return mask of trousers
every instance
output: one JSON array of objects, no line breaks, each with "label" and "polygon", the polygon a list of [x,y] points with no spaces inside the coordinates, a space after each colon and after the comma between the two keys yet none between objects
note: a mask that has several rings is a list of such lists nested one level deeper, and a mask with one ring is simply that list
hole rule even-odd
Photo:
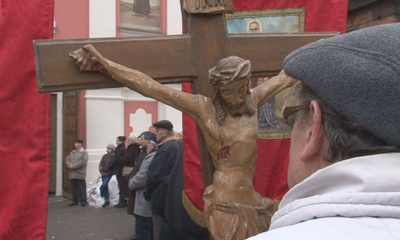
[{"label": "trousers", "polygon": [[76,203],[81,202],[85,202],[87,201],[86,190],[86,181],[83,179],[71,179],[70,182],[71,182],[72,194],[72,201]]},{"label": "trousers", "polygon": [[105,202],[108,202],[109,204],[109,193],[108,184],[111,178],[110,176],[102,176],[102,183],[99,189],[100,189],[100,194],[103,198],[104,197]]}]

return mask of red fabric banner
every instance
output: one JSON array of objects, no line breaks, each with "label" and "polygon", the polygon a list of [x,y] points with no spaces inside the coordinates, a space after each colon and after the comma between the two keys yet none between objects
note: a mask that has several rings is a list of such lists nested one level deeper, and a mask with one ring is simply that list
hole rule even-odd
[{"label": "red fabric banner", "polygon": [[[346,31],[347,11],[347,0],[341,0],[322,1],[304,0],[282,0],[272,1],[240,0],[234,0],[234,11],[241,11],[294,8],[305,8],[305,32],[325,32],[336,31],[342,33]],[[258,139],[258,156],[254,181],[255,188],[262,196],[280,200],[288,189],[287,184],[287,170],[289,154],[290,138],[284,139]],[[202,211],[204,207],[202,196],[204,188],[202,182],[196,131],[195,122],[185,114],[183,119],[184,153],[184,164],[185,192],[190,201],[198,210]],[[184,84],[183,89],[185,91],[190,92],[190,84]]]},{"label": "red fabric banner", "polygon": [[1,178],[0,217],[0,239],[4,240],[13,239],[45,239],[46,235],[48,186],[49,178],[50,140],[50,94],[38,94],[35,73],[33,47],[32,40],[37,39],[45,39],[52,38],[53,7],[53,0],[0,0],[0,109],[2,109],[2,115],[0,119],[0,174]]}]

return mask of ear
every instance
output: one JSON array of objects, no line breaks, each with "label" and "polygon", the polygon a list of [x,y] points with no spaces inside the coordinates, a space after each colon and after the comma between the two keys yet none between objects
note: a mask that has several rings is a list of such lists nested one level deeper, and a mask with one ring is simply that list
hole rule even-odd
[{"label": "ear", "polygon": [[306,132],[306,142],[305,147],[301,155],[301,161],[306,162],[310,161],[313,159],[322,159],[324,142],[326,135],[322,120],[322,115],[320,106],[317,101],[314,100],[310,102],[309,121],[309,126]]}]

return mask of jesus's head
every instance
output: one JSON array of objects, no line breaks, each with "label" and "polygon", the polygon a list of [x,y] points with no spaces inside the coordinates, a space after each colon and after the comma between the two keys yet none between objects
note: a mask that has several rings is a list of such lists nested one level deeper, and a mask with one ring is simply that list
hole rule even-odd
[{"label": "jesus's head", "polygon": [[209,74],[210,82],[212,86],[211,98],[216,108],[216,119],[221,126],[228,114],[235,117],[245,114],[252,116],[255,112],[248,99],[250,95],[249,82],[251,74],[251,65],[249,60],[245,60],[236,56],[231,56],[220,60],[214,68],[210,69]]}]

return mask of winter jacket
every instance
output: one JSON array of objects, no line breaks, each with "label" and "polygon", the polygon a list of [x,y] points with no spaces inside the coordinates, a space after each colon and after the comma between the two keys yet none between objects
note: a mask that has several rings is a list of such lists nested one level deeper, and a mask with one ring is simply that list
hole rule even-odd
[{"label": "winter jacket", "polygon": [[114,153],[115,161],[109,167],[109,168],[113,173],[113,175],[122,175],[122,166],[120,162],[119,161],[120,157],[123,157],[125,153],[126,148],[124,143],[120,143],[115,149]]},{"label": "winter jacket", "polygon": [[139,170],[129,181],[129,187],[131,190],[135,190],[135,204],[134,213],[140,216],[145,217],[151,217],[152,213],[150,207],[150,202],[146,201],[143,194],[145,189],[147,176],[147,171],[156,153],[154,150],[153,152],[147,155],[143,160],[141,166]]},{"label": "winter jacket", "polygon": [[142,163],[144,159],[147,155],[147,148],[146,146],[142,146],[140,149],[140,153],[138,154],[137,161],[131,174],[130,178],[132,178],[139,170]]},{"label": "winter jacket", "polygon": [[172,138],[160,144],[156,154],[147,172],[148,177],[146,187],[147,194],[146,197],[150,197],[150,205],[153,214],[163,217],[164,219],[162,223],[160,234],[160,239],[175,239],[208,240],[210,235],[207,229],[199,226],[193,221],[185,209],[182,202],[182,193],[184,189],[183,170],[183,147],[181,141]]},{"label": "winter jacket", "polygon": [[270,230],[251,238],[251,240],[266,239],[279,239],[336,240],[389,240],[400,239],[400,153],[387,153],[353,158],[333,164],[316,172],[306,179],[289,190],[280,203],[279,210],[273,215]]},{"label": "winter jacket", "polygon": [[[171,172],[176,160],[180,157],[179,155],[181,146],[176,139],[171,137],[159,145],[156,156],[149,167],[147,174],[146,186],[145,195],[146,200],[153,201],[158,201],[161,205],[165,206],[165,200],[161,204],[160,200],[165,198],[165,189],[167,185],[166,181],[168,176]],[[153,208],[153,213],[163,216],[163,213],[159,212],[156,213]],[[153,194],[157,195],[151,200]],[[163,189],[160,189],[160,186],[163,186]]]},{"label": "winter jacket", "polygon": [[86,176],[86,171],[88,160],[88,154],[86,150],[83,147],[79,149],[71,151],[65,162],[69,170],[69,179],[78,179],[85,180]]},{"label": "winter jacket", "polygon": [[112,171],[109,170],[107,166],[111,165],[109,163],[113,161],[114,159],[114,153],[105,153],[100,161],[99,166],[99,171],[102,177],[103,176],[112,176]]},{"label": "winter jacket", "polygon": [[119,161],[122,166],[133,167],[135,166],[137,159],[138,155],[140,152],[140,147],[137,143],[136,143],[129,144],[124,153],[124,155],[119,158]]}]

